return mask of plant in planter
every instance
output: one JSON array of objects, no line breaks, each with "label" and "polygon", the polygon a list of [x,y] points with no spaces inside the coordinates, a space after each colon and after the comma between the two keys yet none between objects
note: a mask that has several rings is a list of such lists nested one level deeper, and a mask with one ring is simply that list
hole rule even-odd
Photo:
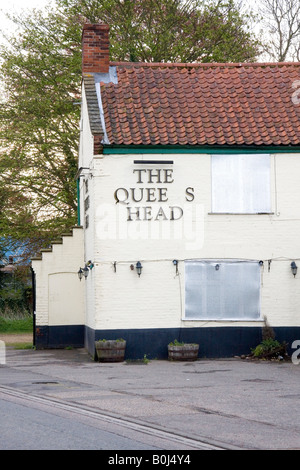
[{"label": "plant in planter", "polygon": [[174,361],[194,361],[198,359],[199,344],[192,343],[188,343],[180,342],[175,339],[173,342],[169,343],[168,348],[168,359]]},{"label": "plant in planter", "polygon": [[250,357],[257,359],[274,360],[282,360],[288,358],[287,351],[287,345],[285,342],[281,343],[275,339],[275,333],[272,327],[269,325],[266,317],[264,317],[264,325],[262,328],[262,341],[255,348],[251,348],[251,353]]},{"label": "plant in planter", "polygon": [[251,350],[253,358],[264,359],[283,359],[287,356],[286,347],[286,343],[281,343],[276,340],[272,338],[263,339],[262,342],[253,349]]},{"label": "plant in planter", "polygon": [[95,342],[95,346],[98,362],[120,362],[124,361],[125,352],[126,346],[126,341],[121,338],[120,339],[112,340],[101,339]]}]

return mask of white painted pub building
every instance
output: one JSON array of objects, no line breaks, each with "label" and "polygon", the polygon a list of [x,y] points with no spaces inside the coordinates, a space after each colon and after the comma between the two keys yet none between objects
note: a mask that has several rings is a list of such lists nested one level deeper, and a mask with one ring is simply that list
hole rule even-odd
[{"label": "white painted pub building", "polygon": [[35,343],[37,348],[84,347],[94,356],[94,340],[123,338],[127,340],[126,357],[131,358],[167,358],[167,344],[174,340],[199,343],[199,357],[229,357],[247,353],[260,342],[265,316],[276,333],[276,339],[290,344],[300,338],[300,266],[300,63],[205,64],[117,63],[109,62],[109,29],[107,25],[87,25],[83,28],[82,91],[78,176],[79,201],[78,226],[32,260],[36,283]]}]

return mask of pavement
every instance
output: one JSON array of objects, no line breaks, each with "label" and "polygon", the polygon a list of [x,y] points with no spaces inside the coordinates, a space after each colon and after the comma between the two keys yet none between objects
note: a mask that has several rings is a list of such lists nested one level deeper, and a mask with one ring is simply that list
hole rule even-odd
[{"label": "pavement", "polygon": [[171,362],[167,360],[129,361],[118,363],[99,363],[94,361],[84,349],[62,350],[17,350],[8,344],[5,351],[5,364],[0,362],[0,389],[12,390],[75,406],[118,419],[145,425],[226,449],[263,450],[300,450],[300,366],[286,361],[279,362],[257,361],[238,358],[226,359],[200,359],[194,362]]},{"label": "pavement", "polygon": [[10,333],[0,333],[0,341],[4,341],[7,345],[10,344],[30,343],[32,344],[33,342],[33,337],[32,333],[18,333],[14,334]]}]

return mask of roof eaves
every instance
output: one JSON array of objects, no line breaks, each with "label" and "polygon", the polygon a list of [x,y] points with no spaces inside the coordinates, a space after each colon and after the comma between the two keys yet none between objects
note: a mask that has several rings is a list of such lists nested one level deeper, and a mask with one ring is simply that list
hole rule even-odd
[{"label": "roof eaves", "polygon": [[98,98],[96,90],[95,83],[94,74],[88,73],[83,74],[83,81],[85,89],[89,120],[90,126],[93,136],[95,136],[103,138],[105,133],[103,127],[101,119]]},{"label": "roof eaves", "polygon": [[242,145],[183,145],[177,144],[179,145],[103,145],[103,154],[150,154],[195,153],[204,154],[225,153],[281,153],[300,153],[300,145]]}]

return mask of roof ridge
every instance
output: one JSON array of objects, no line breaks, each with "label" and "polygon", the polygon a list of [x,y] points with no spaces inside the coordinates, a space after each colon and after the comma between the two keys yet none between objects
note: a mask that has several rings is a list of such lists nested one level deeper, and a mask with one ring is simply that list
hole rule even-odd
[{"label": "roof ridge", "polygon": [[217,63],[213,62],[209,63],[182,63],[160,62],[139,62],[113,61],[109,64],[113,66],[150,67],[171,67],[175,68],[179,67],[202,68],[226,68],[230,67],[234,68],[239,67],[278,67],[289,66],[300,67],[300,62],[252,62],[242,63],[244,62],[236,63]]}]

